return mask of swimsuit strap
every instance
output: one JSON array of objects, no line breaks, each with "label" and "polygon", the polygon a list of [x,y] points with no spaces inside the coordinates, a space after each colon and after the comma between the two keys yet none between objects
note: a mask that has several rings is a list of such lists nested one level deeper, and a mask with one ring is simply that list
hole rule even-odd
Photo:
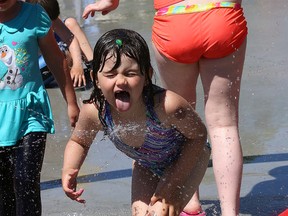
[{"label": "swimsuit strap", "polygon": [[[152,120],[153,121],[157,123],[157,124],[161,124],[161,123],[154,109],[154,104],[152,100],[154,99],[152,98],[144,97],[148,99],[145,100],[146,108],[146,115],[148,118],[148,120]],[[166,90],[158,86],[154,85],[153,86],[153,95],[155,95],[163,92],[164,91]],[[146,122],[148,123],[150,121]]]},{"label": "swimsuit strap", "polygon": [[214,2],[205,4],[183,5],[179,5],[177,6],[173,5],[161,8],[154,14],[158,16],[164,15],[183,14],[191,13],[196,12],[200,12],[205,11],[216,8],[232,8],[237,9],[241,8],[241,4],[237,3],[229,2]]},{"label": "swimsuit strap", "polygon": [[105,100],[105,104],[104,107],[105,105],[104,114],[104,120],[107,126],[108,127],[103,129],[106,130],[105,132],[107,132],[107,129],[108,129],[112,130],[114,126],[113,120],[112,117],[109,103]]}]

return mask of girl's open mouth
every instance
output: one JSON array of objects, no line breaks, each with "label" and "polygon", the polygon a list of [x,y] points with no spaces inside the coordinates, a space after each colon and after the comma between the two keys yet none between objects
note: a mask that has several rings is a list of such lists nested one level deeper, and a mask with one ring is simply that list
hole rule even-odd
[{"label": "girl's open mouth", "polygon": [[130,94],[126,91],[117,91],[115,94],[116,103],[116,107],[121,111],[127,111],[130,107]]}]

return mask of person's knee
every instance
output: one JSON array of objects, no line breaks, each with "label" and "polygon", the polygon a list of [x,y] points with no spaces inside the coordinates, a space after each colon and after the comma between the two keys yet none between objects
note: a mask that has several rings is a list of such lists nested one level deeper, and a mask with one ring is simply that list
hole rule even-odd
[{"label": "person's knee", "polygon": [[209,131],[217,129],[225,129],[229,130],[229,128],[237,128],[238,126],[238,117],[234,115],[229,114],[210,113],[206,115],[207,129],[208,127]]},{"label": "person's knee", "polygon": [[210,95],[211,98],[208,99],[205,105],[205,118],[207,123],[207,127],[211,129],[212,128],[236,127],[238,126],[238,112],[239,114],[238,107],[238,102],[234,102],[226,98],[226,99],[221,98],[216,96],[214,97]]}]

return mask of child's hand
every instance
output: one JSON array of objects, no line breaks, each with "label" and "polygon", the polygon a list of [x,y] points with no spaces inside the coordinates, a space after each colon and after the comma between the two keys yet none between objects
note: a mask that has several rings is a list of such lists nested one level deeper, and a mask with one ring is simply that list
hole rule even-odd
[{"label": "child's hand", "polygon": [[73,64],[73,66],[71,68],[70,73],[74,88],[77,87],[86,86],[86,81],[84,73],[82,66],[78,67],[77,65]]},{"label": "child's hand", "polygon": [[71,169],[67,170],[63,170],[62,173],[62,186],[65,193],[69,198],[76,201],[80,203],[85,203],[86,201],[80,197],[84,191],[84,189],[80,188],[77,192],[76,189],[77,185],[77,181],[76,179],[78,174],[78,170],[74,169]]},{"label": "child's hand", "polygon": [[99,1],[98,1],[93,4],[89,4],[89,5],[85,7],[82,17],[85,19],[87,19],[89,15],[92,17],[94,17],[96,11],[98,12],[102,12],[102,15],[106,15],[107,14],[111,11],[116,9],[117,8],[119,4],[119,0],[101,0]]},{"label": "child's hand", "polygon": [[167,203],[165,199],[160,199],[157,197],[153,196],[151,199],[151,202],[149,206],[147,214],[144,216],[151,216],[155,215],[160,216],[179,216],[181,210],[179,206],[178,207],[174,205],[170,204]]},{"label": "child's hand", "polygon": [[167,210],[165,209],[167,208],[163,208],[162,210],[162,205],[161,201],[158,201],[154,203],[153,206],[150,204],[146,214],[144,215],[147,216],[167,216],[169,215]]},{"label": "child's hand", "polygon": [[78,120],[80,110],[77,104],[76,103],[72,105],[69,105],[68,103],[68,115],[70,123],[71,126],[74,127],[75,127],[76,123]]}]

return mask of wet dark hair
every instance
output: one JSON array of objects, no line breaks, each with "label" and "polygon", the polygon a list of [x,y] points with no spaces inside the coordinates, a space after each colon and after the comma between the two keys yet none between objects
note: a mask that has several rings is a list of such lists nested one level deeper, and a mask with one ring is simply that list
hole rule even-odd
[{"label": "wet dark hair", "polygon": [[112,57],[116,57],[116,61],[114,66],[111,70],[117,69],[121,64],[121,56],[124,55],[134,60],[138,63],[140,70],[141,74],[145,76],[145,85],[142,93],[144,102],[150,104],[154,107],[153,94],[153,85],[151,79],[151,73],[153,69],[151,64],[150,57],[149,49],[147,44],[142,36],[136,32],[132,30],[122,29],[115,29],[110,31],[109,31],[102,35],[97,42],[94,49],[93,60],[93,82],[94,88],[89,99],[82,102],[85,103],[95,103],[99,111],[99,118],[105,129],[106,125],[103,114],[105,107],[105,99],[102,93],[101,89],[99,89],[96,82],[97,80],[97,73],[102,72],[106,61]]},{"label": "wet dark hair", "polygon": [[39,3],[45,10],[52,21],[57,19],[60,14],[60,9],[59,4],[57,0],[29,0],[26,2],[35,3]]}]

